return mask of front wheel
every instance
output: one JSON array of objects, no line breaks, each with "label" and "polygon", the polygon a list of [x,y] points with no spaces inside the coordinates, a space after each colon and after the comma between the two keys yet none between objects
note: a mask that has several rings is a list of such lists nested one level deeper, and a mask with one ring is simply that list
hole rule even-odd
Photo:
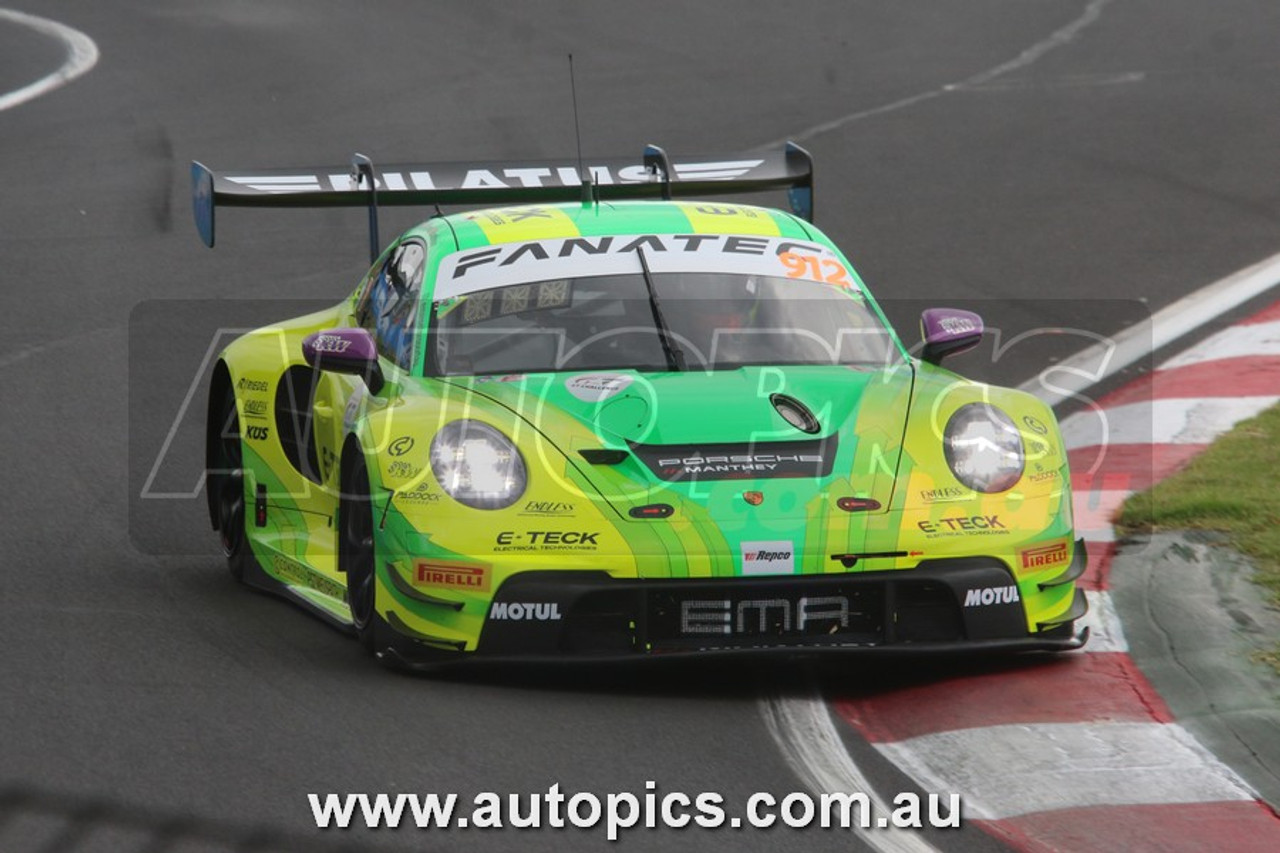
[{"label": "front wheel", "polygon": [[213,442],[212,467],[206,471],[206,483],[217,518],[220,542],[231,575],[238,581],[244,582],[246,568],[253,559],[246,529],[244,487],[241,435],[234,392],[228,385],[219,409],[219,431]]},{"label": "front wheel", "polygon": [[368,650],[375,651],[385,636],[385,622],[377,609],[376,552],[372,503],[365,463],[357,457],[346,466],[342,477],[338,514],[338,569],[346,575],[348,603],[350,607],[353,625],[361,643]]}]

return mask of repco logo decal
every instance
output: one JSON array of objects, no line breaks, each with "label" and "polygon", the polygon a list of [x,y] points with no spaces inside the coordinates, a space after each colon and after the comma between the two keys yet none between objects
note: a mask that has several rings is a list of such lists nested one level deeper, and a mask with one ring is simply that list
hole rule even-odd
[{"label": "repco logo decal", "polygon": [[794,572],[794,545],[790,540],[775,541],[743,542],[741,546],[742,564],[743,575],[789,574]]},{"label": "repco logo decal", "polygon": [[1040,568],[1058,564],[1067,560],[1068,556],[1068,544],[1064,541],[1049,545],[1025,550],[1020,552],[1022,569],[1028,569]]},{"label": "repco logo decal", "polygon": [[248,439],[256,441],[263,441],[268,439],[269,435],[269,428],[265,426],[255,426],[251,425],[246,427],[245,434]]},{"label": "repco logo decal", "polygon": [[990,606],[996,604],[1009,604],[1021,602],[1017,585],[1006,586],[970,589],[967,593],[964,602],[964,607]]}]

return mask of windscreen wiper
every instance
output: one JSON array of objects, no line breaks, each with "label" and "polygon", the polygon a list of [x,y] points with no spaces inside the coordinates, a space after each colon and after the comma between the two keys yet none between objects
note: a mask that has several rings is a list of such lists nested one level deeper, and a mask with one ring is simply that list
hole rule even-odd
[{"label": "windscreen wiper", "polygon": [[673,337],[664,319],[648,263],[642,248],[637,245],[636,250],[640,260],[643,276],[648,293],[653,318],[659,332],[660,339],[669,367],[673,371],[686,371],[686,362],[684,354]]}]

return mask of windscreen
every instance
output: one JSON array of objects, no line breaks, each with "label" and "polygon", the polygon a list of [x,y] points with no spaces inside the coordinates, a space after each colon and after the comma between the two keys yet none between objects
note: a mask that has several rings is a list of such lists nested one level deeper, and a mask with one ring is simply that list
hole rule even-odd
[{"label": "windscreen", "polygon": [[654,272],[646,276],[637,263],[636,272],[518,283],[478,290],[433,305],[426,372],[437,375],[471,375],[614,369],[663,370],[721,370],[754,365],[848,365],[885,366],[901,359],[893,340],[858,290],[806,279],[736,272]]}]

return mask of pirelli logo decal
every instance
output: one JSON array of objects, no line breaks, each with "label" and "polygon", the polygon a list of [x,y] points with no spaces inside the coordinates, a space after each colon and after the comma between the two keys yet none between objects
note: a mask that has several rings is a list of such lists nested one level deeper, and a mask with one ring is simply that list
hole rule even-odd
[{"label": "pirelli logo decal", "polygon": [[444,588],[475,592],[488,592],[491,587],[491,579],[486,567],[462,564],[432,563],[419,561],[415,563],[413,579],[414,586]]},{"label": "pirelli logo decal", "polygon": [[1044,568],[1056,565],[1067,561],[1069,557],[1069,550],[1068,543],[1064,540],[1052,544],[1020,551],[1021,568],[1025,570]]}]

